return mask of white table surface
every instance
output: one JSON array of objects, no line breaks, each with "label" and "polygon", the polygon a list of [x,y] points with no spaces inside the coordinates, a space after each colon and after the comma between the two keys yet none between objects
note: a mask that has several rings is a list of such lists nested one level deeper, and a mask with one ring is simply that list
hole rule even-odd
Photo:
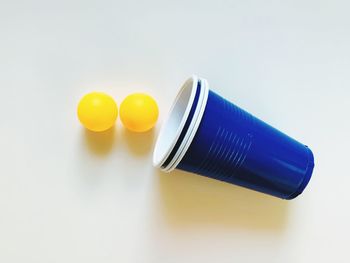
[{"label": "white table surface", "polygon": [[[0,263],[97,262],[144,262],[148,263],[187,262],[350,262],[350,195],[349,152],[350,114],[350,5],[348,1],[237,1],[113,1],[95,0],[33,1],[0,1]],[[155,170],[151,165],[152,149],[159,129],[182,82],[193,73],[208,79],[213,89],[247,110],[314,149],[316,165],[313,177],[304,193],[294,201],[285,201],[199,176],[177,171],[167,175]],[[160,109],[160,119],[155,130],[145,134],[133,134],[125,131],[119,121],[113,131],[98,135],[84,131],[76,118],[76,105],[81,95],[93,90],[104,91],[114,96],[119,104],[127,94],[138,91],[148,92],[157,99]]]}]

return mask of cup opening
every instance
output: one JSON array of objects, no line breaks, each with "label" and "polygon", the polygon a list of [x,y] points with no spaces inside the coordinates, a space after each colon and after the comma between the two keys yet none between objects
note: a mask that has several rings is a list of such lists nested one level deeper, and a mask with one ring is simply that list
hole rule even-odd
[{"label": "cup opening", "polygon": [[189,147],[192,142],[201,122],[206,106],[208,98],[209,92],[209,86],[208,82],[204,79],[198,79],[201,84],[202,93],[201,91],[201,97],[199,100],[195,116],[187,134],[182,143],[183,143],[182,147],[180,148],[179,149],[175,157],[171,162],[166,168],[165,172],[170,172],[176,168],[178,164],[179,164],[186,153]]},{"label": "cup opening", "polygon": [[166,121],[162,126],[158,137],[156,143],[153,155],[153,164],[158,167],[162,164],[170,153],[180,135],[185,123],[189,113],[195,96],[197,85],[197,79],[194,75],[186,81],[183,85],[178,94],[171,108],[170,112]]}]

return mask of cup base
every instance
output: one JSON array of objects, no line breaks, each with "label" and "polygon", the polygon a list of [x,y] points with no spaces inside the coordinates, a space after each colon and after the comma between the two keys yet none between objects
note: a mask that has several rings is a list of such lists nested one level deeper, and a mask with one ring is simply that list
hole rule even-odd
[{"label": "cup base", "polygon": [[286,198],[286,200],[290,200],[295,198],[301,194],[304,190],[308,184],[311,178],[313,172],[314,166],[314,157],[312,152],[306,145],[305,147],[307,148],[308,152],[308,162],[305,174],[305,176],[300,186],[297,190],[297,191],[293,193],[293,194]]}]

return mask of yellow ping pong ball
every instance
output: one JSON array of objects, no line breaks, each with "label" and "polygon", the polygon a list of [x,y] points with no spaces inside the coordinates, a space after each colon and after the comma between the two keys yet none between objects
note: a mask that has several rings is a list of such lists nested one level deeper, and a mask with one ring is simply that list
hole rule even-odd
[{"label": "yellow ping pong ball", "polygon": [[107,130],[113,126],[116,120],[118,114],[118,110],[117,105],[112,97],[104,93],[100,92],[91,92],[82,97],[78,105],[77,110],[77,114],[80,121],[86,129],[96,132],[101,132]]},{"label": "yellow ping pong ball", "polygon": [[124,126],[129,130],[135,132],[145,132],[153,128],[157,121],[159,113],[158,107],[156,101],[150,96],[146,94],[142,93],[133,93],[124,99],[120,106],[120,118]]}]

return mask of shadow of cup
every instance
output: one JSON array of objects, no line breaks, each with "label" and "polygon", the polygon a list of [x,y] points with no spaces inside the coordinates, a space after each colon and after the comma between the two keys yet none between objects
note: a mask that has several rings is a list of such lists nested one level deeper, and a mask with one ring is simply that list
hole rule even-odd
[{"label": "shadow of cup", "polygon": [[283,231],[286,225],[288,210],[288,201],[283,200],[219,181],[201,176],[177,170],[168,174],[158,171],[158,178],[161,207],[163,215],[166,221],[173,226],[190,227],[197,225],[211,225],[236,228],[244,228],[273,231]]}]

